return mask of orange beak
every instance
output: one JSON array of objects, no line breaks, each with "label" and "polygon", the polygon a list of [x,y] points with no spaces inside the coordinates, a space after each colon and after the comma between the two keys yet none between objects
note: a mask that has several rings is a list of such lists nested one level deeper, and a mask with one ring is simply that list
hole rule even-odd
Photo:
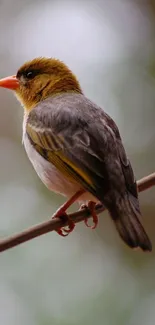
[{"label": "orange beak", "polygon": [[2,79],[0,79],[0,87],[7,88],[12,90],[16,90],[19,86],[19,82],[15,75],[14,76],[10,76]]}]

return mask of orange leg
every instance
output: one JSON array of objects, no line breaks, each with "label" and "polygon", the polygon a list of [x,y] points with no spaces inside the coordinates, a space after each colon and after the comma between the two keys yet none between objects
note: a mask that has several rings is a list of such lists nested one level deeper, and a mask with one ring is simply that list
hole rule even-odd
[{"label": "orange leg", "polygon": [[87,217],[84,221],[85,225],[90,228],[93,229],[95,229],[97,227],[98,223],[98,217],[95,211],[95,209],[96,203],[92,201],[90,201],[89,200],[88,205],[82,205],[80,209],[82,209],[87,208],[90,212],[92,216],[93,220],[93,226],[91,226],[88,224],[88,220]]},{"label": "orange leg", "polygon": [[66,212],[66,211],[82,194],[86,191],[82,190],[80,190],[77,192],[67,201],[56,211],[52,218],[60,218],[64,220],[64,221],[68,221],[68,229],[62,228],[61,228],[55,232],[59,233],[58,234],[64,237],[68,235],[68,234],[74,230],[75,226],[74,222],[70,219]]}]

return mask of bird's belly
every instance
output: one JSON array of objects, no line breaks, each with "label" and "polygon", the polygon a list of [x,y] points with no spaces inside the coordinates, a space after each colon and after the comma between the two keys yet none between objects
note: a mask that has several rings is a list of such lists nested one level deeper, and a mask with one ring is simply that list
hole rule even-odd
[{"label": "bird's belly", "polygon": [[[65,196],[70,197],[76,193],[77,191],[81,189],[81,188],[80,184],[71,182],[65,177],[63,175],[54,165],[43,158],[34,148],[30,142],[26,134],[23,137],[23,141],[26,152],[36,172],[42,181],[46,186],[48,189],[61,194]],[[96,202],[99,201],[91,195],[91,194],[87,192],[81,196],[78,201],[81,205],[81,203],[85,203],[89,200],[92,200]]]}]

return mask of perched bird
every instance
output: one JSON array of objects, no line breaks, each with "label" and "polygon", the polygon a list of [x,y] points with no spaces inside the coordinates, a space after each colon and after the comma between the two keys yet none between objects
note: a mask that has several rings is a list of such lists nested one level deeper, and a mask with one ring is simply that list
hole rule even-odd
[{"label": "perched bird", "polygon": [[[23,141],[27,154],[37,173],[43,182],[49,189],[62,194],[69,199],[57,212],[55,216],[60,217],[66,213],[66,209],[75,201],[81,203],[87,204],[92,214],[95,228],[98,221],[94,207],[96,202],[101,202],[107,208],[119,234],[126,244],[133,248],[139,247],[145,251],[151,251],[152,247],[151,243],[139,219],[141,216],[139,205],[137,188],[136,183],[131,165],[126,155],[122,142],[119,131],[115,123],[101,108],[85,97],[76,76],[72,72],[63,62],[53,58],[47,58],[41,57],[25,63],[18,71],[16,76],[8,77],[0,80],[0,87],[8,88],[13,90],[24,108],[23,135]],[[75,226],[71,220],[69,222],[69,229],[65,232],[71,232]],[[64,235],[61,228],[59,234]]]}]

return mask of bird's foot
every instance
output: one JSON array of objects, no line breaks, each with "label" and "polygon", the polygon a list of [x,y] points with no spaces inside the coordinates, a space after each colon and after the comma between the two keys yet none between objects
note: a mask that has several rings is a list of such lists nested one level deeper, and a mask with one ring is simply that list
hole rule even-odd
[{"label": "bird's foot", "polygon": [[98,223],[98,217],[95,210],[96,203],[92,201],[89,201],[87,205],[86,204],[82,204],[80,208],[80,210],[84,209],[88,209],[90,212],[93,219],[93,224],[92,226],[88,224],[88,218],[85,219],[84,222],[86,226],[92,229],[95,229],[97,227]]},{"label": "bird's foot", "polygon": [[63,227],[55,231],[60,235],[60,236],[65,237],[69,235],[69,233],[70,233],[74,230],[75,226],[75,223],[70,219],[68,215],[64,210],[60,208],[57,212],[56,210],[56,212],[52,218],[52,219],[59,218],[65,223],[69,222],[68,223],[68,224],[67,228]]},{"label": "bird's foot", "polygon": [[81,190],[77,192],[66,202],[56,211],[52,218],[55,219],[55,218],[59,218],[62,219],[66,224],[68,221],[68,226],[67,228],[63,227],[55,231],[59,234],[59,235],[65,237],[74,230],[75,226],[75,224],[71,219],[66,212],[67,209],[81,196],[84,192],[84,190]]}]

